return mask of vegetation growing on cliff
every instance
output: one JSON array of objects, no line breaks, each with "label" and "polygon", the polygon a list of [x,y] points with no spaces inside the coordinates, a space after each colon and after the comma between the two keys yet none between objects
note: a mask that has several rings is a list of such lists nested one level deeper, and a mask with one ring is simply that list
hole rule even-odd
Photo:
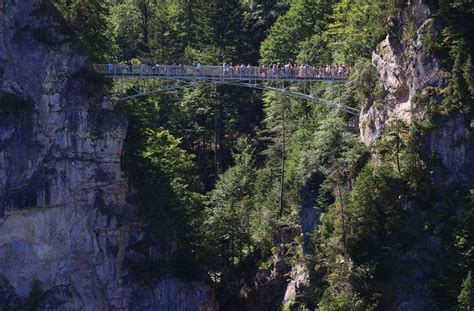
[{"label": "vegetation growing on cliff", "polygon": [[[325,310],[364,310],[389,309],[395,305],[400,288],[411,283],[410,276],[423,266],[434,281],[426,286],[434,310],[473,308],[472,272],[474,265],[472,193],[456,184],[441,190],[433,183],[432,170],[437,156],[425,154],[423,148],[428,134],[437,124],[393,122],[371,152],[360,142],[357,134],[347,124],[352,120],[345,114],[309,102],[219,84],[132,100],[120,105],[130,121],[123,162],[135,193],[131,199],[149,219],[158,237],[177,240],[177,271],[200,278],[206,275],[221,288],[230,287],[243,307],[246,301],[234,287],[254,276],[257,269],[270,266],[276,258],[290,264],[303,263],[310,272],[310,282],[298,290],[291,309],[305,308]],[[292,62],[348,64],[352,66],[351,78],[343,85],[314,85],[310,91],[320,97],[362,109],[367,103],[382,106],[386,91],[381,88],[376,71],[370,61],[371,53],[388,32],[404,34],[403,40],[414,40],[419,26],[411,15],[403,26],[401,12],[409,4],[401,0],[291,0],[230,0],[162,1],[146,0],[102,1],[56,0],[56,4],[95,58],[111,62],[204,63],[285,63]],[[436,13],[421,33],[422,49],[441,57],[446,84],[417,97],[430,119],[456,115],[472,116],[474,89],[472,60],[473,8],[470,0],[426,1]],[[303,232],[299,213],[308,195],[318,214],[314,229]],[[440,241],[444,250],[429,255],[440,260],[427,263],[412,253],[432,240]],[[113,85],[113,92],[130,95],[134,88],[152,89],[153,84],[139,79]]]}]

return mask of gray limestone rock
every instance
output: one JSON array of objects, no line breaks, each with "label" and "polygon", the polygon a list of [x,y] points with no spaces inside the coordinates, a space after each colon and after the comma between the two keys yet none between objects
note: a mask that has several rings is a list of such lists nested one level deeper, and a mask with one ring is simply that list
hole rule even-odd
[{"label": "gray limestone rock", "polygon": [[[34,283],[41,284],[42,295],[37,308],[44,310],[120,310],[137,309],[160,310],[215,310],[210,286],[200,283],[187,284],[171,276],[155,280],[149,289],[138,280],[128,277],[129,269],[125,258],[133,256],[134,236],[146,236],[146,224],[125,201],[129,187],[121,166],[122,145],[126,135],[127,120],[114,109],[114,105],[94,78],[91,66],[57,12],[43,0],[20,1],[8,0],[0,2],[0,310],[15,309],[26,305]],[[171,258],[174,252],[171,248],[159,258]],[[155,247],[151,242],[150,249]]]},{"label": "gray limestone rock", "polygon": [[[386,39],[379,44],[372,57],[372,61],[379,75],[383,98],[383,105],[374,105],[370,100],[361,112],[360,119],[361,129],[360,133],[362,141],[371,148],[383,138],[386,127],[393,121],[402,120],[408,125],[415,120],[422,120],[425,116],[424,107],[415,107],[417,95],[426,93],[429,88],[440,88],[445,86],[442,76],[439,62],[434,55],[423,50],[421,37],[424,30],[433,20],[433,11],[419,0],[412,0],[407,8],[403,10],[397,22],[392,26]],[[470,123],[469,116],[460,116],[444,120],[429,134],[423,147],[426,155],[438,157],[440,165],[433,167],[432,175],[434,184],[440,188],[456,183],[468,189],[474,184],[474,168],[472,162],[474,155],[474,141],[470,136]],[[437,256],[442,256],[443,248],[439,234],[441,230],[437,230],[433,233],[420,238],[408,252],[400,255],[406,266],[396,294],[394,310],[430,310],[429,278],[435,273],[437,265]],[[417,29],[415,37],[411,37],[406,28],[410,21],[414,21]],[[436,209],[435,205],[431,211],[427,211],[421,216],[425,221],[429,221]]]}]

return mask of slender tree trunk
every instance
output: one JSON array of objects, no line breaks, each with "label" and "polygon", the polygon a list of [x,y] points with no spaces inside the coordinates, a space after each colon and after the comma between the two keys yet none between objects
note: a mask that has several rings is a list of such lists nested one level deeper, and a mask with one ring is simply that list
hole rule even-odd
[{"label": "slender tree trunk", "polygon": [[215,107],[214,114],[214,164],[215,176],[215,180],[217,180],[218,172],[219,174],[218,161],[218,136],[219,138],[218,131],[218,109],[219,108]]},{"label": "slender tree trunk", "polygon": [[164,23],[161,23],[161,27],[160,32],[161,37],[160,48],[161,52],[160,59],[160,63],[163,64],[165,63],[164,51],[164,47],[165,43],[164,44],[165,37],[164,32],[165,34],[164,27]]},{"label": "slender tree trunk", "polygon": [[251,252],[251,247],[250,230],[250,212],[248,208],[247,207],[246,218],[246,222],[247,244],[248,253],[250,254]]},{"label": "slender tree trunk", "polygon": [[401,170],[399,157],[400,149],[400,138],[397,134],[396,143],[396,157],[398,173],[401,174]]},{"label": "slender tree trunk", "polygon": [[346,233],[345,214],[345,208],[343,200],[341,188],[340,188],[339,184],[336,184],[337,189],[341,205],[341,211],[342,229],[342,234],[343,246],[345,250],[347,249],[346,246]]},{"label": "slender tree trunk", "polygon": [[286,121],[285,110],[285,106],[283,106],[282,125],[282,146],[281,167],[281,173],[280,188],[279,209],[279,214],[281,218],[283,214],[284,202],[284,188],[285,170],[285,166],[286,144]]},{"label": "slender tree trunk", "polygon": [[225,147],[224,145],[225,143],[225,119],[223,99],[219,100],[218,123],[218,144],[217,163],[218,173],[221,173],[224,163],[223,151]]},{"label": "slender tree trunk", "polygon": [[144,39],[143,37],[145,45],[148,46],[149,38],[148,21],[148,12],[146,12],[143,17],[144,17],[144,27],[143,31]]},{"label": "slender tree trunk", "polygon": [[149,6],[150,6],[149,0],[148,0],[144,2],[142,11],[143,19],[143,41],[145,45],[144,50],[144,52],[148,53],[149,51],[149,18],[150,10]]}]

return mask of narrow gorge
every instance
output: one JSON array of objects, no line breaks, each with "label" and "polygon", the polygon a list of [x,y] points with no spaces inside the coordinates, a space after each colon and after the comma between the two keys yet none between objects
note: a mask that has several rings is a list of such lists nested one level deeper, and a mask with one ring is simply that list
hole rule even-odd
[{"label": "narrow gorge", "polygon": [[[0,310],[471,310],[474,306],[473,272],[474,268],[474,84],[472,58],[474,8],[470,0],[351,1],[345,0],[198,0],[192,1],[116,0],[4,0],[0,2]],[[143,77],[113,78],[94,69],[97,64],[115,64],[158,71],[167,66],[223,66],[222,81],[181,85]],[[226,66],[240,70],[254,65],[263,81],[274,67],[287,73],[279,82],[260,81],[258,89],[224,82]],[[339,81],[288,81],[288,68],[325,68],[326,65],[350,73]],[[361,112],[355,117],[339,108],[345,106]],[[171,91],[157,92],[157,88],[171,85]],[[307,98],[286,96],[301,93]]]}]

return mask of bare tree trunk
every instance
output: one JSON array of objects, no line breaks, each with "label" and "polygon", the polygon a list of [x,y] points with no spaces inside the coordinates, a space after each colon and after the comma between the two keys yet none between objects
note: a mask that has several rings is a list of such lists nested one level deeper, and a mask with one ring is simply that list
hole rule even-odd
[{"label": "bare tree trunk", "polygon": [[281,217],[283,213],[284,203],[284,190],[285,168],[285,164],[286,142],[286,121],[285,110],[285,106],[283,106],[282,133],[282,146],[281,167],[281,175],[280,186],[280,190],[279,209],[280,207],[279,213],[280,217]]},{"label": "bare tree trunk", "polygon": [[399,160],[400,146],[400,137],[397,133],[396,142],[396,157],[398,173],[401,174],[400,159]]},{"label": "bare tree trunk", "polygon": [[145,45],[144,50],[144,52],[149,52],[149,27],[150,7],[150,0],[145,0],[147,1],[143,1],[141,9],[143,18],[143,41]]},{"label": "bare tree trunk", "polygon": [[214,116],[214,162],[215,178],[217,181],[218,172],[219,174],[218,161],[218,140],[219,136],[218,131],[218,109],[219,108],[215,107]]},{"label": "bare tree trunk", "polygon": [[341,205],[341,211],[342,229],[342,234],[343,246],[345,250],[347,249],[346,246],[346,233],[345,214],[345,208],[343,200],[341,188],[340,188],[339,184],[336,184],[337,189]]}]

